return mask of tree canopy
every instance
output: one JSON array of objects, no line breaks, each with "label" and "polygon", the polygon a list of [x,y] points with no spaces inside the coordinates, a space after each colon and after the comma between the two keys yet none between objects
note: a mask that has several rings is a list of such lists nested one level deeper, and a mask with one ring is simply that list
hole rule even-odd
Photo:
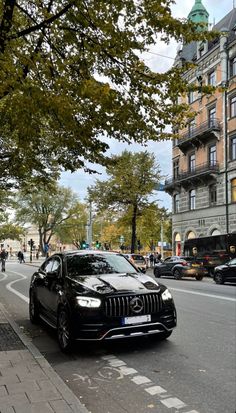
[{"label": "tree canopy", "polygon": [[54,193],[49,193],[47,189],[29,193],[21,192],[18,195],[16,206],[16,220],[24,224],[29,223],[34,224],[37,229],[38,227],[40,248],[43,253],[45,244],[49,244],[52,237],[61,225],[70,218],[73,214],[77,204],[77,199],[74,193],[68,188],[56,186],[54,189]]},{"label": "tree canopy", "polygon": [[89,199],[95,203],[99,211],[116,211],[119,217],[125,216],[129,221],[131,229],[131,252],[134,252],[136,245],[136,233],[137,219],[149,204],[149,198],[154,192],[156,186],[160,179],[160,172],[159,167],[156,162],[154,156],[146,151],[137,153],[133,153],[125,151],[120,155],[116,155],[112,157],[112,164],[107,167],[106,172],[109,178],[105,181],[96,180],[96,184],[88,189]]},{"label": "tree canopy", "polygon": [[142,53],[161,40],[168,43],[171,38],[188,42],[195,39],[200,40],[205,38],[206,33],[196,31],[196,25],[173,17],[171,11],[172,0],[114,0],[110,1],[88,0],[3,0],[0,5],[0,189],[17,182],[31,181],[36,184],[41,180],[48,183],[50,179],[58,176],[60,168],[73,171],[81,167],[88,171],[88,162],[107,165],[108,137],[130,143],[134,141],[144,143],[149,139],[157,140],[169,138],[170,134],[166,132],[166,126],[173,124],[180,123],[186,114],[186,106],[177,104],[177,97],[187,88],[181,76],[182,68],[173,67],[165,73],[155,73],[143,62]]}]

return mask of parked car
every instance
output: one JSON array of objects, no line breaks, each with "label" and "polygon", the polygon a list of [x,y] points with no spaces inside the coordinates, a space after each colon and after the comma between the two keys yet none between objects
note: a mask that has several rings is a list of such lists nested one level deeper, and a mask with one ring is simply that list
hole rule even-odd
[{"label": "parked car", "polygon": [[77,340],[91,340],[96,341],[124,338],[128,338],[146,335],[155,335],[162,339],[168,338],[176,325],[176,309],[171,293],[166,287],[145,274],[138,271],[136,267],[121,254],[104,251],[82,251],[64,252],[51,255],[32,276],[29,291],[29,313],[31,322],[37,323],[41,318],[56,330],[59,344],[62,350],[66,352],[70,350],[73,342]]},{"label": "parked car", "polygon": [[197,280],[202,280],[204,276],[208,274],[207,269],[203,266],[201,261],[198,261],[195,257],[177,256],[167,257],[164,261],[155,264],[154,269],[154,276],[158,278],[162,276],[172,276],[176,279],[180,279],[183,277],[193,277]]},{"label": "parked car", "polygon": [[125,254],[125,258],[126,256],[131,262],[135,264],[136,267],[144,273],[146,272],[147,268],[147,261],[143,255],[139,254],[131,253],[133,254]]},{"label": "parked car", "polygon": [[216,283],[219,284],[223,284],[226,282],[230,282],[235,283],[236,281],[236,258],[233,258],[233,259],[222,265],[215,267],[214,272],[213,278]]}]

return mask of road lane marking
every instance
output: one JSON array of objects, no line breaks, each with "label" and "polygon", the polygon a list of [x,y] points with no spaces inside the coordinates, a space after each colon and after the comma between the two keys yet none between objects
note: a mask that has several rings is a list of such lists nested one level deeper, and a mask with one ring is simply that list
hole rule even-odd
[{"label": "road lane marking", "polygon": [[219,295],[203,293],[198,292],[194,291],[191,291],[183,289],[169,287],[169,288],[171,291],[175,291],[182,292],[190,294],[204,296],[206,297],[219,299],[229,301],[236,302],[236,298],[232,298]]},{"label": "road lane marking", "polygon": [[[154,383],[147,377],[139,375],[134,375],[138,373],[135,369],[128,368],[130,367],[120,366],[122,367],[118,367],[118,370],[122,371],[123,375],[125,375],[124,371],[127,369],[133,370],[133,377],[129,379],[138,386],[142,386],[146,384],[148,387],[142,389],[147,392],[151,396],[156,396],[156,400],[164,405],[167,409],[173,409],[173,408],[178,410],[189,406],[177,397],[166,394],[168,390],[166,390],[160,386],[155,385],[151,386],[147,383]],[[116,360],[120,362],[121,360],[117,358],[113,354],[108,356],[102,356],[101,359],[107,362],[111,367],[111,363],[114,363]],[[185,413],[198,413],[200,411],[192,410]]]},{"label": "road lane marking", "polygon": [[22,278],[15,279],[17,280],[12,281],[6,285],[6,289],[10,291],[11,292],[16,295],[24,301],[29,304],[29,298],[24,295],[15,289],[11,286],[17,282],[24,280],[22,279],[27,279],[27,276],[24,275],[18,272],[12,271],[7,271],[20,276]]},{"label": "road lane marking", "polygon": [[174,397],[170,398],[164,400],[161,400],[161,403],[165,405],[168,408],[173,408],[180,409],[186,406],[186,404],[179,399]]},{"label": "road lane marking", "polygon": [[160,386],[151,386],[153,387],[146,388],[145,391],[151,395],[162,394],[168,392]]}]

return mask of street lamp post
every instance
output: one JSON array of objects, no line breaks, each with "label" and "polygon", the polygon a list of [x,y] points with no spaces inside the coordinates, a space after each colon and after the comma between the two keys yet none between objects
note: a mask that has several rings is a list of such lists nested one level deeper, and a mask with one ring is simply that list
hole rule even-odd
[{"label": "street lamp post", "polygon": [[161,256],[163,260],[163,227],[164,217],[162,214],[161,219]]}]

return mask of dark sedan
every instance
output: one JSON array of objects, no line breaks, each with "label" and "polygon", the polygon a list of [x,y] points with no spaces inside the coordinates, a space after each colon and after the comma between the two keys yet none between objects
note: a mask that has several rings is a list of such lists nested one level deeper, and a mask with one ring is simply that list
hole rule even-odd
[{"label": "dark sedan", "polygon": [[32,276],[29,293],[29,308],[30,318],[33,323],[38,322],[40,318],[56,329],[59,345],[63,351],[69,351],[74,340],[104,340],[133,337],[145,335],[155,335],[163,339],[169,337],[176,324],[176,312],[174,302],[170,292],[164,285],[158,283],[150,277],[138,271],[122,254],[104,251],[88,251],[82,250],[55,254],[48,258]]},{"label": "dark sedan", "polygon": [[214,272],[213,278],[216,283],[219,284],[224,284],[225,282],[229,282],[236,283],[236,257],[228,262],[222,265],[215,267]]},{"label": "dark sedan", "polygon": [[165,259],[165,260],[158,263],[154,265],[154,276],[158,278],[162,276],[172,276],[176,279],[180,279],[183,277],[193,277],[197,280],[202,280],[203,277],[208,274],[207,269],[201,264],[203,263],[199,261],[194,257],[176,256],[172,256]]}]

